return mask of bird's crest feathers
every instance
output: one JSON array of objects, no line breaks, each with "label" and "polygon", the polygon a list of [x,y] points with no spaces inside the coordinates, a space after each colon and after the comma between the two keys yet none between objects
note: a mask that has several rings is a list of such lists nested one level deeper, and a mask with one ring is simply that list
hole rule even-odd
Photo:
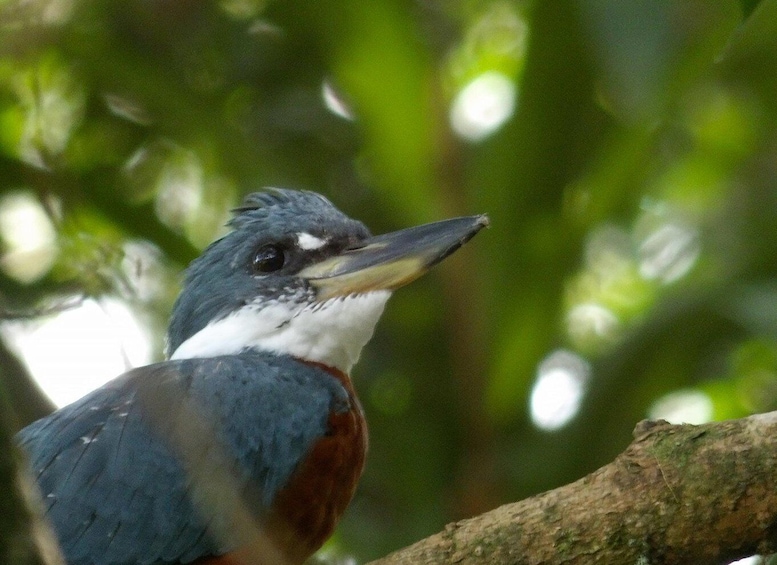
[{"label": "bird's crest feathers", "polygon": [[325,209],[336,210],[335,206],[325,197],[312,191],[294,190],[271,187],[266,187],[261,191],[246,195],[242,204],[232,210],[233,218],[228,222],[228,226],[235,228],[241,228],[245,223],[264,218],[281,206],[291,214],[308,214],[316,210]]}]

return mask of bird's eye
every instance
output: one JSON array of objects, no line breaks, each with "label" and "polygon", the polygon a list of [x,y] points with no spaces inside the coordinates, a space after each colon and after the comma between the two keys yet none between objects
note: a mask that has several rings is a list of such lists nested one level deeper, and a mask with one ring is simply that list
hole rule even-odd
[{"label": "bird's eye", "polygon": [[268,244],[258,249],[253,259],[253,269],[255,273],[268,273],[277,271],[283,267],[285,262],[285,255],[283,250],[280,246],[273,244]]}]

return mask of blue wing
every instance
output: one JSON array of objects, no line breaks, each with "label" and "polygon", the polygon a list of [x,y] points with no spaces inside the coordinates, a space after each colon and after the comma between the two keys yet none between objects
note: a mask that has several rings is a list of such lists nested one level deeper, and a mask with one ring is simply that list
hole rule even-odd
[{"label": "blue wing", "polygon": [[[22,430],[17,439],[27,452],[52,521],[69,565],[93,565],[187,563],[202,556],[224,554],[231,542],[216,535],[228,528],[230,517],[217,515],[208,509],[208,469],[225,468],[258,519],[317,438],[325,434],[329,411],[340,411],[347,402],[347,394],[340,384],[322,370],[268,354],[248,353],[235,356],[165,362],[133,370],[87,396]],[[191,476],[192,467],[209,460],[213,463]]]}]

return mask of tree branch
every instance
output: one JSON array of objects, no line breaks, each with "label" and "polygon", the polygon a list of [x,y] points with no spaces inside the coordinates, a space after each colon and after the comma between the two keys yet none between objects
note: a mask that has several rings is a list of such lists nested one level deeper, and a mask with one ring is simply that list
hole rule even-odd
[{"label": "tree branch", "polygon": [[3,373],[0,373],[0,483],[2,490],[0,497],[0,563],[11,563],[15,565],[64,565],[53,531],[42,517],[43,513],[39,492],[28,474],[22,470],[23,466],[21,452],[12,440],[11,428],[18,421],[15,415],[4,385]]},{"label": "tree branch", "polygon": [[748,555],[773,553],[777,548],[777,411],[736,420],[699,425],[671,425],[664,421],[644,421],[636,426],[634,442],[610,464],[571,484],[494,510],[480,516],[448,525],[445,530],[377,561],[370,565],[423,564],[583,564],[723,564]]}]

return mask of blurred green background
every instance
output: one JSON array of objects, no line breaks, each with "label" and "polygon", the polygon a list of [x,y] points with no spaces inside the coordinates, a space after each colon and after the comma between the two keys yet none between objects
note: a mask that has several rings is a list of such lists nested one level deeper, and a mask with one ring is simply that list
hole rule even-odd
[{"label": "blurred green background", "polygon": [[[23,337],[86,305],[126,305],[153,346],[148,358],[162,358],[165,323],[185,265],[216,236],[243,194],[268,185],[318,190],[378,233],[455,215],[489,213],[493,226],[429,276],[397,292],[354,374],[370,424],[371,444],[366,474],[330,548],[363,559],[376,557],[437,531],[446,523],[574,480],[607,462],[628,444],[634,424],[647,416],[692,422],[737,417],[777,407],[777,1],[593,0],[546,2],[463,0],[274,2],[267,0],[2,0],[0,6],[0,289],[2,374],[23,423],[44,409],[20,383],[50,351],[24,352]],[[62,380],[80,376],[63,365]]]}]

